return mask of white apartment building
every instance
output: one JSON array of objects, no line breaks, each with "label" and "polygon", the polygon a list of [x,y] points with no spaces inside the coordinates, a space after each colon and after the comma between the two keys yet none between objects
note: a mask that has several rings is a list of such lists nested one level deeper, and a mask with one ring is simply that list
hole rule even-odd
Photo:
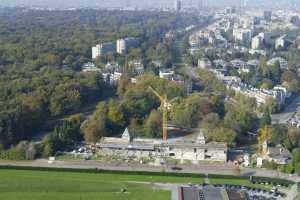
[{"label": "white apartment building", "polygon": [[101,56],[110,52],[114,53],[116,50],[116,44],[112,42],[108,42],[106,43],[102,43],[97,45],[93,47],[92,48],[92,59],[96,59],[96,58]]},{"label": "white apartment building", "polygon": [[123,54],[127,53],[130,49],[135,48],[137,47],[138,43],[138,39],[133,37],[128,37],[130,38],[126,38],[117,40],[117,44],[116,47],[117,53],[122,54]]},{"label": "white apartment building", "polygon": [[286,47],[286,38],[285,40],[286,35],[282,36],[276,39],[275,42],[275,49],[284,48]]},{"label": "white apartment building", "polygon": [[242,45],[249,46],[251,42],[252,35],[252,31],[249,29],[244,29],[236,28],[238,29],[233,29],[233,36],[236,42],[240,42]]},{"label": "white apartment building", "polygon": [[92,58],[93,60],[100,56],[100,45],[96,45],[95,47],[92,47]]},{"label": "white apartment building", "polygon": [[263,45],[263,38],[259,35],[256,36],[252,38],[251,47],[253,49],[261,49]]}]

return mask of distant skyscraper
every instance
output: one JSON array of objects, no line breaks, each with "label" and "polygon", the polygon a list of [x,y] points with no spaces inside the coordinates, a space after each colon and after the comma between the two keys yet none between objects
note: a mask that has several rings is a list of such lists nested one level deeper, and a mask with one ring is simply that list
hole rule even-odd
[{"label": "distant skyscraper", "polygon": [[248,0],[242,0],[242,7],[246,8],[248,4]]},{"label": "distant skyscraper", "polygon": [[181,0],[175,0],[174,5],[175,3],[174,7],[177,12],[181,10],[182,6],[182,4]]},{"label": "distant skyscraper", "polygon": [[198,7],[199,10],[202,10],[204,6],[204,0],[199,0]]},{"label": "distant skyscraper", "polygon": [[264,11],[264,19],[268,22],[270,22],[272,19],[272,11]]}]

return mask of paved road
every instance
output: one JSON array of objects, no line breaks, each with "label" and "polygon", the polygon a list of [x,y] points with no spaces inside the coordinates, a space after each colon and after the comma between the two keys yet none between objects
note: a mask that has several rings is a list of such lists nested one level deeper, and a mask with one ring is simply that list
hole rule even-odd
[{"label": "paved road", "polygon": [[294,98],[293,102],[286,107],[281,113],[275,114],[272,115],[272,123],[276,123],[283,124],[287,123],[290,118],[295,114],[297,108],[300,107],[300,94]]},{"label": "paved road", "polygon": [[[172,170],[171,167],[161,166],[152,166],[140,164],[131,164],[123,163],[109,164],[98,161],[55,161],[50,165],[47,160],[41,160],[18,162],[0,162],[0,166],[8,165],[17,166],[23,166],[44,167],[63,168],[86,169],[98,169],[109,170],[132,171],[138,171],[161,172],[163,171],[168,172],[195,173],[208,174],[216,174],[233,175],[237,175],[236,167],[230,164],[214,163],[202,163],[198,165],[177,165],[183,170],[177,171]],[[262,169],[256,169],[246,168],[240,170],[240,175],[257,176],[263,176],[276,178],[280,178],[293,181],[300,182],[300,176],[292,176],[275,171]]]}]

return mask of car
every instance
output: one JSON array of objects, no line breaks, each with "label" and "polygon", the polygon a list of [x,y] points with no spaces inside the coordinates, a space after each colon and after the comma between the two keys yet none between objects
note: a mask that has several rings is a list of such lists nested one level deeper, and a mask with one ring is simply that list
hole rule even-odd
[{"label": "car", "polygon": [[173,166],[172,168],[171,166],[171,170],[179,171],[183,169],[181,167]]}]

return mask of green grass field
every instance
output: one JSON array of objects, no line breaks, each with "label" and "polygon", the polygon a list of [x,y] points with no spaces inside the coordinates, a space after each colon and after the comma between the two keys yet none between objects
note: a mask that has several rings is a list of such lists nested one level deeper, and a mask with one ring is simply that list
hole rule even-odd
[{"label": "green grass field", "polygon": [[[169,200],[171,194],[170,192],[156,189],[150,185],[134,183],[135,182],[144,182],[175,183],[202,183],[204,179],[198,178],[170,177],[162,176],[129,175],[113,174],[95,174],[87,173],[65,172],[50,172],[38,171],[16,170],[8,170],[0,170],[0,199],[11,200],[103,200],[154,200]],[[126,192],[121,194],[121,189],[126,188]]]}]

